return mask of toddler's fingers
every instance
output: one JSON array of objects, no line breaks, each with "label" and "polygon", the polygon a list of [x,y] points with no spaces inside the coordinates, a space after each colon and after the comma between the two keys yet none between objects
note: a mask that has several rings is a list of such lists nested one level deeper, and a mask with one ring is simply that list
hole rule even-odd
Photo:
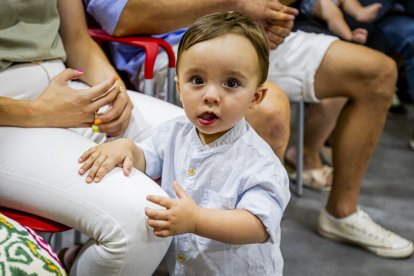
[{"label": "toddler's fingers", "polygon": [[187,196],[187,195],[184,190],[178,183],[179,182],[174,181],[173,184],[173,188],[176,194],[180,199]]},{"label": "toddler's fingers", "polygon": [[167,221],[151,219],[148,219],[147,222],[148,225],[153,228],[159,230],[164,230],[169,228],[169,222]]},{"label": "toddler's fingers", "polygon": [[145,214],[146,214],[148,218],[155,220],[161,220],[168,221],[168,215],[166,211],[167,210],[158,210],[149,208],[145,208]]},{"label": "toddler's fingers", "polygon": [[82,154],[82,155],[78,160],[79,163],[81,163],[85,161],[92,153],[96,151],[96,147],[92,147]]},{"label": "toddler's fingers", "polygon": [[157,230],[153,229],[155,230],[153,231],[156,236],[161,237],[166,237],[173,236],[172,232],[169,230],[163,229],[165,230]]},{"label": "toddler's fingers", "polygon": [[92,167],[89,170],[89,172],[86,181],[87,182],[89,183],[93,181],[95,177],[97,172],[103,163],[106,159],[107,157],[101,154],[100,154],[93,163]]},{"label": "toddler's fingers", "polygon": [[168,209],[172,207],[173,201],[172,199],[165,197],[150,195],[148,195],[147,198],[147,200],[154,203],[164,207]]}]

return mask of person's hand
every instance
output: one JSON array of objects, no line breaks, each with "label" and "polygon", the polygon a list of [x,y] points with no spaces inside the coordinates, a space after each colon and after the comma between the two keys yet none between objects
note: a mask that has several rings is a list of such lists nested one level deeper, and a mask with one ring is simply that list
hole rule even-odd
[{"label": "person's hand", "polygon": [[98,115],[95,120],[94,124],[98,127],[100,132],[104,132],[111,136],[116,136],[120,135],[125,131],[128,126],[132,111],[133,105],[126,91],[124,84],[119,80],[118,80],[115,85],[121,92],[117,96],[108,111],[101,113],[98,112]]},{"label": "person's hand", "polygon": [[238,0],[237,3],[236,11],[243,13],[258,21],[266,20],[272,20],[293,21],[298,13],[298,10],[294,8],[281,4],[279,0]]},{"label": "person's hand", "polygon": [[285,38],[290,34],[292,27],[293,29],[294,22],[292,21],[276,20],[265,20],[267,21],[262,21],[261,23],[264,28],[266,32],[269,43],[269,48],[272,49],[276,49],[279,45],[283,43]]},{"label": "person's hand", "polygon": [[148,217],[147,224],[153,228],[154,235],[161,237],[165,237],[187,233],[195,233],[199,211],[199,207],[194,202],[185,192],[177,182],[173,182],[173,187],[178,199],[173,199],[165,197],[150,195],[146,199],[167,209],[159,210],[147,208],[145,209],[145,213]]},{"label": "person's hand", "polygon": [[118,139],[112,142],[100,144],[87,150],[78,160],[79,163],[83,163],[81,167],[78,171],[80,175],[83,175],[89,170],[86,180],[89,184],[93,181],[98,182],[109,172],[116,166],[122,167],[125,175],[128,176],[133,166],[134,161],[134,157],[133,153],[136,146],[131,140],[125,139]]},{"label": "person's hand", "polygon": [[39,125],[46,127],[89,127],[94,123],[96,111],[103,106],[110,104],[115,101],[119,92],[118,87],[115,86],[116,77],[114,76],[97,85],[90,88],[77,90],[69,87],[67,83],[71,80],[80,78],[83,73],[72,69],[66,69],[51,80],[51,82],[45,90],[33,103],[33,110],[36,110],[35,115],[40,122]]}]

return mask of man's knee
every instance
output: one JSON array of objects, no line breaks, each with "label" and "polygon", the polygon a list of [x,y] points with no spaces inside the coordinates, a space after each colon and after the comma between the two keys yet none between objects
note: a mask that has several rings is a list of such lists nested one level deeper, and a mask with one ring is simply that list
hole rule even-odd
[{"label": "man's knee", "polygon": [[376,99],[383,101],[390,104],[392,98],[395,93],[395,88],[397,77],[397,69],[395,61],[387,56],[381,55],[376,61],[370,70],[374,70],[374,78],[369,79],[367,83],[368,88]]},{"label": "man's knee", "polygon": [[267,82],[268,92],[262,103],[254,110],[249,112],[246,118],[260,136],[269,143],[275,153],[282,158],[288,142],[290,131],[290,107],[288,98],[284,91],[273,84]]}]

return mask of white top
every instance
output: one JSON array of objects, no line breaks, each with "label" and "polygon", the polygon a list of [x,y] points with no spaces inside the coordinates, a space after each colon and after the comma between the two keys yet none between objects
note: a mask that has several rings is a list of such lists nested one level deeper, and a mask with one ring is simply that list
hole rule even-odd
[{"label": "white top", "polygon": [[282,215],[290,197],[288,177],[284,168],[269,146],[252,128],[244,119],[224,135],[210,144],[203,145],[197,134],[197,130],[186,117],[179,117],[163,124],[156,129],[151,136],[140,145],[144,151],[146,162],[146,173],[153,178],[162,177],[161,186],[172,198],[177,198],[171,186],[175,179],[200,207],[220,209],[245,209],[258,217],[265,226],[270,237],[266,242],[258,244],[234,245],[224,243],[191,234],[176,235],[166,256],[169,272],[174,275],[282,275],[283,261],[280,250],[280,223]]}]

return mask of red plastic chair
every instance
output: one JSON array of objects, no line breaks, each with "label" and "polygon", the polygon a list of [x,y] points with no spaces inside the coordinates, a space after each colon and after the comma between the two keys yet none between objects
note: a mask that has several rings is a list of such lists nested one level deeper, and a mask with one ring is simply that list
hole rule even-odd
[{"label": "red plastic chair", "polygon": [[160,46],[165,51],[168,57],[168,84],[167,101],[174,104],[175,88],[174,80],[175,72],[175,54],[170,44],[163,39],[144,36],[115,37],[108,34],[102,29],[89,29],[89,33],[95,41],[102,41],[117,42],[145,49],[146,56],[144,66],[144,93],[153,96],[153,90],[154,66]]},{"label": "red plastic chair", "polygon": [[[59,223],[36,215],[21,211],[13,209],[0,206],[0,213],[4,214],[5,216],[10,218],[16,221],[22,225],[31,228],[37,232],[41,232],[41,236],[50,244],[51,239],[54,233],[58,233],[72,229],[65,225]],[[55,244],[55,248],[60,248],[60,244],[61,240],[58,240]]]}]

